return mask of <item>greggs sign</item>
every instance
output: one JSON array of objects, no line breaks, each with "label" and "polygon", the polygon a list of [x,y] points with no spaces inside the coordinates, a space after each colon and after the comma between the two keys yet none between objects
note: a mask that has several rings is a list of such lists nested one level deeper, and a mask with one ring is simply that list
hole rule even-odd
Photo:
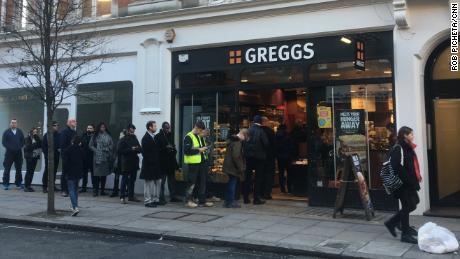
[{"label": "greggs sign", "polygon": [[234,64],[239,64],[244,63],[248,64],[267,63],[283,61],[300,60],[307,60],[313,58],[315,53],[313,48],[314,44],[310,42],[306,42],[305,44],[295,44],[289,45],[287,44],[279,46],[259,47],[249,48],[243,51],[241,49],[229,51],[229,63],[233,65]]}]

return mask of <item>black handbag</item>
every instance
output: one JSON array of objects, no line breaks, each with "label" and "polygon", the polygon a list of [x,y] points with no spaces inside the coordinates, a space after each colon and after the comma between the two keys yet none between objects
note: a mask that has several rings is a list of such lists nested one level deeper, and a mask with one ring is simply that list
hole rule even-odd
[{"label": "black handbag", "polygon": [[[400,189],[403,184],[403,183],[399,177],[397,176],[395,171],[391,164],[391,158],[387,160],[389,161],[384,162],[383,165],[382,169],[380,171],[380,176],[382,180],[382,183],[388,195],[390,195],[399,189]],[[403,166],[404,157],[403,152],[401,147],[401,163]]]}]

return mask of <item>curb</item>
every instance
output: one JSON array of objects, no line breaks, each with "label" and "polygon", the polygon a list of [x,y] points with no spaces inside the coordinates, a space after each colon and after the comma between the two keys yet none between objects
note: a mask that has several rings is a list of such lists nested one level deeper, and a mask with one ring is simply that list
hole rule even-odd
[{"label": "curb", "polygon": [[330,258],[363,259],[373,257],[372,255],[362,256],[357,254],[355,255],[349,255],[341,253],[335,253],[318,250],[313,247],[309,250],[292,247],[282,247],[258,243],[251,243],[226,240],[221,240],[210,238],[205,238],[186,236],[137,231],[131,230],[115,229],[97,226],[81,225],[66,223],[51,222],[46,220],[38,220],[19,218],[15,218],[0,216],[0,223],[15,224],[44,227],[55,228],[88,232],[117,235],[141,238],[163,239],[163,240],[187,243],[192,243],[204,245],[219,246],[227,246],[247,250],[254,250],[279,254],[303,256],[311,256],[325,258]]}]

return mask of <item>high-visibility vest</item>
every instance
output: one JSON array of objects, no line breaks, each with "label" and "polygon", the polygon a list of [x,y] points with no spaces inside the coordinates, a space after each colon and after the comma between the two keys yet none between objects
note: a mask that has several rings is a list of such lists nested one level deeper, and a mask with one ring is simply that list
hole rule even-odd
[{"label": "high-visibility vest", "polygon": [[[188,155],[184,154],[184,163],[187,164],[200,164],[202,159],[201,153],[197,153],[199,154],[192,155]],[[201,147],[200,141],[199,140],[193,132],[191,131],[185,136],[189,136],[191,138],[193,145],[193,149],[197,149]]]}]

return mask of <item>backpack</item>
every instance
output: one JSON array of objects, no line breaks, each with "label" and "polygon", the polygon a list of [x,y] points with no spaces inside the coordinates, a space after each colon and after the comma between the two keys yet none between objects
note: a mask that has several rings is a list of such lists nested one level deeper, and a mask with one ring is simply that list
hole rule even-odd
[{"label": "backpack", "polygon": [[[397,175],[394,169],[391,164],[391,155],[388,160],[389,161],[384,162],[382,167],[379,173],[382,180],[383,185],[388,195],[390,195],[399,189],[400,189],[403,184],[401,180]],[[402,147],[400,145],[396,145],[393,149],[398,146],[401,148],[401,165],[404,165],[404,156]]]}]

